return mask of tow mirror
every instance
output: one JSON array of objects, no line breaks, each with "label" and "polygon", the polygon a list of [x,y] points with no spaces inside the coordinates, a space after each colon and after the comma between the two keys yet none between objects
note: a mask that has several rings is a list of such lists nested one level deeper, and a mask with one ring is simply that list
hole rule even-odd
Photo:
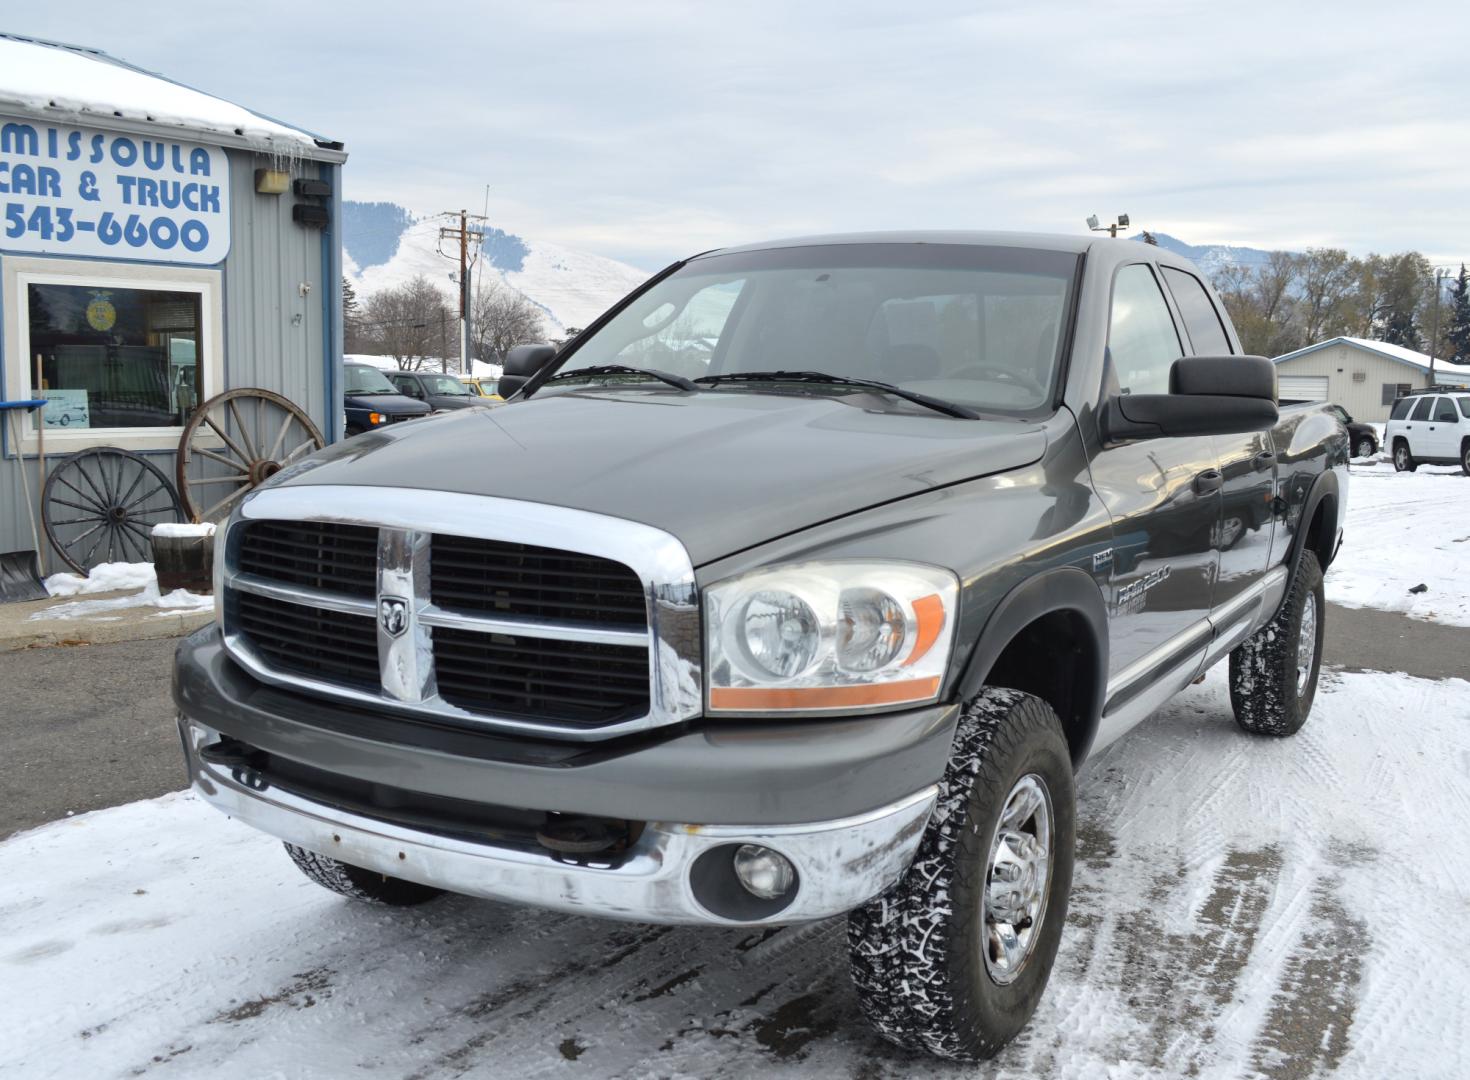
[{"label": "tow mirror", "polygon": [[1206,356],[1181,358],[1171,366],[1169,394],[1118,395],[1105,402],[1100,422],[1108,442],[1164,437],[1240,434],[1270,429],[1278,420],[1276,367],[1268,358],[1253,356]]},{"label": "tow mirror", "polygon": [[503,365],[503,372],[499,382],[499,394],[508,399],[522,388],[526,382],[546,365],[556,355],[556,348],[550,344],[518,345],[507,352]]}]

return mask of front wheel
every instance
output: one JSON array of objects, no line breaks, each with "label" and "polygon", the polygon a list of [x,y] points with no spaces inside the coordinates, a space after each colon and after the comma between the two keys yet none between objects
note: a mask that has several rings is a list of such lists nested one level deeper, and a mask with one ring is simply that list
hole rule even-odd
[{"label": "front wheel", "polygon": [[1461,463],[1462,471],[1465,475],[1470,476],[1470,440],[1466,440],[1461,449]]},{"label": "front wheel", "polygon": [[1040,698],[1013,690],[986,687],[965,709],[932,815],[912,865],[896,886],[848,916],[851,973],[866,1017],[884,1039],[958,1061],[990,1058],[1021,1031],[1035,1010],[1048,981],[1064,925],[1072,875],[1075,828],[1074,786],[1068,747],[1057,714]]},{"label": "front wheel", "polygon": [[285,847],[291,859],[306,877],[324,888],[360,902],[401,907],[418,905],[443,895],[444,890],[367,870],[286,842]]},{"label": "front wheel", "polygon": [[1417,465],[1405,440],[1401,439],[1395,443],[1393,454],[1393,462],[1396,471],[1405,472],[1412,472],[1417,469]]}]

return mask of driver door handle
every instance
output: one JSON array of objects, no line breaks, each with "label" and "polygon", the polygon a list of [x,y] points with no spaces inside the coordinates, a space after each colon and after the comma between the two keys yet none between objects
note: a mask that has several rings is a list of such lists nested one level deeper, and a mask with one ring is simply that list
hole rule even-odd
[{"label": "driver door handle", "polygon": [[1223,485],[1223,477],[1219,469],[1209,469],[1195,476],[1194,487],[1197,494],[1203,495],[1219,491]]},{"label": "driver door handle", "polygon": [[1270,450],[1263,450],[1255,455],[1253,460],[1255,471],[1263,471],[1271,467],[1275,459],[1274,451]]}]

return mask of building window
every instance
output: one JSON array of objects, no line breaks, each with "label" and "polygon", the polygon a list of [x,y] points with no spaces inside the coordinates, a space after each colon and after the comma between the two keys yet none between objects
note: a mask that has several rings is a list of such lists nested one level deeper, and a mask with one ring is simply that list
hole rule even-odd
[{"label": "building window", "polygon": [[37,448],[36,422],[43,421],[47,451],[65,452],[91,445],[115,445],[138,450],[173,449],[196,404],[223,389],[219,271],[54,260],[6,258],[4,265],[6,386],[16,388],[12,395],[46,399],[47,408],[29,418],[21,444],[25,453]]},{"label": "building window", "polygon": [[1384,383],[1382,387],[1382,397],[1381,404],[1390,405],[1397,399],[1403,397],[1409,393],[1412,388],[1410,384],[1394,384]]},{"label": "building window", "polygon": [[28,284],[29,353],[41,373],[41,386],[32,388],[49,401],[44,417],[48,427],[123,428],[182,427],[197,402],[196,391],[199,386],[201,301],[200,293],[145,289],[94,288],[87,285]]}]

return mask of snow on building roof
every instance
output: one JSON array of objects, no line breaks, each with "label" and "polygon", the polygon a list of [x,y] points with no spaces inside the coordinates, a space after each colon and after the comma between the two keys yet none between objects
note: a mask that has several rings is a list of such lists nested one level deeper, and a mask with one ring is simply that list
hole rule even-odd
[{"label": "snow on building roof", "polygon": [[[1274,363],[1279,364],[1337,344],[1344,344],[1371,352],[1390,360],[1410,366],[1426,374],[1430,371],[1431,356],[1402,346],[1385,342],[1346,336],[1340,336],[1302,348],[1274,358]],[[1461,365],[1437,358],[1432,362],[1436,382],[1463,383],[1470,385],[1470,365]]]},{"label": "snow on building roof", "polygon": [[241,106],[145,70],[95,49],[0,32],[0,112],[137,131],[160,127],[211,136],[209,141],[292,157],[343,159],[341,144],[262,115]]}]

